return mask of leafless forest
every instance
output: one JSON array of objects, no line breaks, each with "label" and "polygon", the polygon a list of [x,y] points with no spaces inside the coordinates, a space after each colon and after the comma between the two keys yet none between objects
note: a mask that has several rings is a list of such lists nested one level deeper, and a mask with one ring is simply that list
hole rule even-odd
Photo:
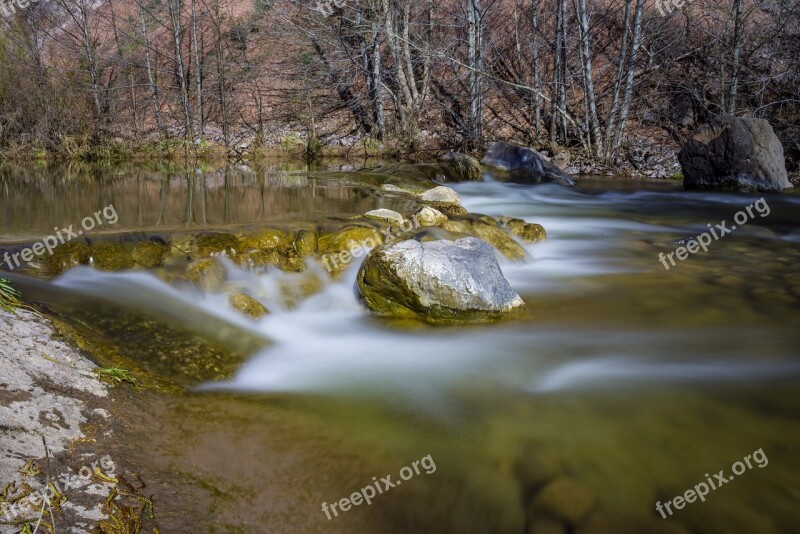
[{"label": "leafless forest", "polygon": [[9,5],[0,14],[0,152],[8,158],[38,149],[63,157],[96,157],[96,146],[174,143],[200,147],[205,141],[233,150],[297,142],[312,156],[324,147],[360,143],[390,147],[399,154],[447,148],[480,151],[489,140],[504,139],[539,147],[561,146],[594,161],[614,162],[626,158],[640,143],[667,144],[681,143],[693,126],[714,115],[726,113],[767,118],[777,130],[791,161],[800,150],[800,4],[794,0],[689,0],[680,10],[665,2],[631,0],[337,0],[333,3],[279,0],[42,0],[24,9]]}]

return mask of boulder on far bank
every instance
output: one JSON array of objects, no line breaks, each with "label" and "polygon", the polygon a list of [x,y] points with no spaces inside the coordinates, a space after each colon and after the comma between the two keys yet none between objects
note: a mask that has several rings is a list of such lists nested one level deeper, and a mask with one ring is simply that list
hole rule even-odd
[{"label": "boulder on far bank", "polygon": [[576,183],[574,178],[553,163],[546,160],[537,152],[530,148],[522,147],[503,142],[496,142],[491,145],[482,163],[485,165],[508,173],[508,181],[526,184],[555,183],[573,188]]},{"label": "boulder on far bank", "polygon": [[460,322],[493,320],[524,307],[524,302],[503,275],[492,247],[478,239],[470,237],[453,241],[444,240],[424,242],[412,240],[377,248],[364,261],[358,274],[358,288],[368,307],[379,315],[393,317],[422,319],[431,322]]},{"label": "boulder on far bank", "polygon": [[727,115],[716,117],[709,123],[696,130],[681,150],[678,157],[683,171],[685,189],[696,189],[753,192],[778,192],[793,187],[788,178],[785,165],[783,147],[767,120],[751,118],[738,118]]}]

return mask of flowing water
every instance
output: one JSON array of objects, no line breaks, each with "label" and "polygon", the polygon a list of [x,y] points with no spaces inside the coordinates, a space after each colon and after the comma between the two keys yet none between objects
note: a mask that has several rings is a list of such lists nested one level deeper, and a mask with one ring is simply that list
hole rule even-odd
[{"label": "flowing water", "polygon": [[[165,465],[193,473],[172,483],[188,500],[197,477],[223,494],[203,521],[216,529],[252,532],[338,531],[518,532],[548,528],[530,502],[552,479],[574,479],[587,488],[595,505],[579,526],[587,532],[797,532],[800,519],[800,361],[797,311],[800,307],[800,196],[687,193],[670,183],[584,178],[575,190],[549,185],[531,187],[494,182],[488,175],[485,182],[454,184],[469,212],[522,218],[546,227],[548,241],[526,246],[529,262],[500,261],[505,274],[529,306],[524,317],[495,324],[467,327],[435,327],[376,319],[359,302],[354,286],[358,260],[335,281],[316,263],[305,274],[252,271],[227,263],[228,281],[259,297],[272,313],[255,323],[229,309],[225,295],[172,285],[147,270],[108,274],[80,266],[51,281],[26,281],[30,296],[83,323],[101,325],[108,314],[123,313],[142,318],[111,342],[136,345],[141,366],[159,368],[159,347],[151,338],[161,329],[186,332],[211,348],[240,355],[224,377],[187,373],[161,366],[191,393],[156,401],[172,406],[161,415],[189,421],[170,437],[138,437],[138,445],[171,458]],[[0,169],[4,209],[0,214],[0,243],[12,247],[31,242],[113,203],[120,220],[88,237],[126,240],[157,233],[249,228],[264,224],[341,219],[380,207],[404,211],[408,197],[380,190],[380,183],[403,181],[396,173],[316,173],[281,165],[250,169]],[[429,454],[436,471],[421,474],[373,501],[328,520],[321,508]],[[703,482],[760,448],[763,460],[708,495],[663,518],[655,508]],[[666,270],[659,258],[724,220],[734,230]],[[285,288],[302,283],[309,272],[323,282],[312,296],[287,302]],[[754,204],[744,224],[733,223],[734,214]],[[568,508],[585,496],[561,495]],[[230,518],[249,516],[249,527]],[[279,453],[264,457],[267,444]],[[191,503],[175,504],[193,514]]]}]

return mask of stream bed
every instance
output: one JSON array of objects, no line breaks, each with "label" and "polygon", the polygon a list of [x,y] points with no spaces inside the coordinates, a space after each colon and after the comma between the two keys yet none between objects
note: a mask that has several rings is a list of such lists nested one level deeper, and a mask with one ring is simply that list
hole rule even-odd
[{"label": "stream bed", "polygon": [[[547,241],[523,245],[529,258],[522,262],[500,259],[503,272],[528,305],[524,315],[502,322],[471,326],[437,326],[376,318],[360,303],[355,286],[358,258],[337,277],[311,262],[302,273],[225,263],[226,281],[258,298],[271,313],[255,322],[232,310],[222,292],[203,291],[147,269],[104,272],[82,265],[53,278],[35,275],[20,282],[25,298],[46,307],[102,366],[120,363],[155,378],[142,390],[119,390],[122,422],[100,440],[119,453],[121,463],[150,483],[162,532],[624,532],[771,533],[796,532],[800,523],[800,319],[800,196],[684,192],[677,183],[583,176],[574,190],[554,185],[526,186],[496,182],[487,174],[483,182],[451,184],[470,213],[515,217],[545,226]],[[425,179],[386,168],[358,172],[312,169],[284,162],[256,167],[178,169],[137,167],[1,168],[0,252],[16,250],[113,204],[117,221],[97,226],[80,239],[130,243],[155,235],[237,231],[271,225],[323,225],[379,208],[410,210],[408,197],[381,187],[385,182],[418,185]],[[325,508],[389,475],[399,483],[366,502],[332,516]],[[673,265],[663,259],[724,220],[730,232]],[[656,508],[702,483],[709,484],[722,469],[727,482],[668,514]],[[410,478],[401,470],[427,457]],[[741,209],[747,220],[737,226],[734,217]],[[311,272],[314,290],[291,291],[307,285]]]}]

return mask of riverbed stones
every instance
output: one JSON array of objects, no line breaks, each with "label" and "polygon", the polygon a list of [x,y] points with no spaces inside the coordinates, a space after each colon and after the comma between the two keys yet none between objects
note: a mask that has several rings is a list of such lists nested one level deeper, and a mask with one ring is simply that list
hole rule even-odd
[{"label": "riverbed stones", "polygon": [[524,308],[524,302],[504,277],[491,246],[481,240],[469,237],[455,241],[443,240],[422,243],[412,240],[380,247],[366,258],[357,276],[358,288],[368,307],[378,315],[403,318],[415,318],[433,322],[460,322],[492,320]]},{"label": "riverbed stones", "polygon": [[460,205],[461,201],[460,197],[457,192],[451,188],[444,186],[438,186],[424,192],[420,195],[420,200],[427,203],[442,204],[451,204]]},{"label": "riverbed stones", "polygon": [[503,142],[496,142],[491,145],[482,163],[487,166],[505,172],[509,181],[527,184],[554,183],[570,187],[574,187],[576,183],[572,177],[555,164],[543,158],[541,154],[530,148],[518,146]]},{"label": "riverbed stones", "polygon": [[779,192],[793,187],[788,179],[783,148],[771,126],[766,120],[753,118],[738,118],[727,115],[716,117],[709,123],[696,130],[681,150],[678,157],[682,167],[685,189],[703,189],[748,192]]},{"label": "riverbed stones", "polygon": [[390,223],[399,226],[403,224],[405,220],[401,214],[395,211],[387,209],[377,209],[365,213],[366,218]]},{"label": "riverbed stones", "polygon": [[260,319],[269,313],[266,307],[260,302],[251,296],[245,293],[236,293],[229,296],[229,303],[234,310],[251,319],[256,320]]}]

